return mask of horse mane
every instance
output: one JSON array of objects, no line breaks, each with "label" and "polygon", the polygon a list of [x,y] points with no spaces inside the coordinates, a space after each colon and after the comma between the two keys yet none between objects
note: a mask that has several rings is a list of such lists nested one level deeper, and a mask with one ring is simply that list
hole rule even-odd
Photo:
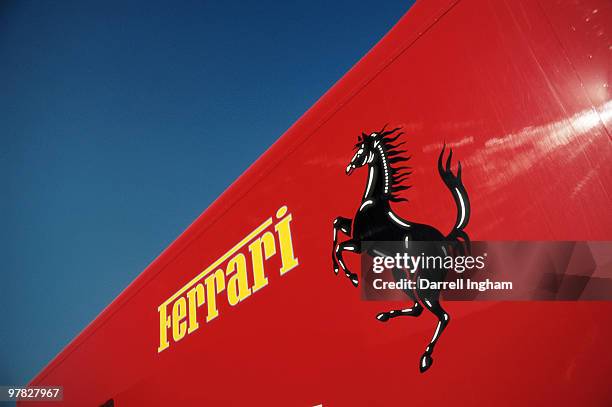
[{"label": "horse mane", "polygon": [[390,177],[390,183],[388,197],[389,201],[398,202],[407,200],[399,195],[401,191],[406,190],[412,187],[411,185],[404,185],[403,183],[412,173],[412,167],[408,166],[401,166],[401,164],[410,160],[412,156],[403,156],[402,154],[408,152],[405,150],[401,150],[398,148],[406,142],[401,142],[397,144],[392,144],[404,134],[401,127],[397,127],[393,129],[385,131],[387,124],[379,133],[380,137],[380,141],[383,148],[383,152],[386,156],[389,165]]}]

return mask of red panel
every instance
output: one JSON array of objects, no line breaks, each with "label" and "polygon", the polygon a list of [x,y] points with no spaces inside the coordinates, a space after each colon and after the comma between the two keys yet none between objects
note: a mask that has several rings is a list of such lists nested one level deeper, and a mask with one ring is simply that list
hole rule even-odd
[{"label": "red panel", "polygon": [[[575,2],[499,2],[467,1],[420,1],[381,42],[282,137],[61,354],[32,383],[63,385],[67,405],[97,405],[112,397],[118,405],[232,404],[237,405],[377,405],[450,402],[454,405],[578,404],[609,405],[611,400],[607,387],[612,371],[612,356],[606,349],[612,338],[612,303],[446,303],[453,320],[437,347],[434,366],[425,374],[418,373],[417,362],[436,325],[432,315],[380,325],[373,316],[391,304],[363,302],[345,277],[333,275],[330,256],[333,218],[340,215],[352,217],[359,204],[367,173],[358,170],[350,178],[343,175],[358,134],[379,129],[386,123],[404,126],[415,169],[408,202],[394,206],[403,217],[448,231],[454,220],[454,205],[434,167],[443,142],[451,145],[464,166],[464,182],[470,193],[473,214],[468,230],[473,240],[612,240],[611,194],[612,185],[609,78],[610,4],[604,0]],[[295,252],[301,265],[280,278],[278,259],[269,260],[269,285],[235,307],[220,303],[220,316],[158,355],[159,331],[158,306],[284,204],[291,211]],[[580,24],[588,10],[597,22]],[[358,258],[347,258],[350,266],[357,267]]]},{"label": "red panel", "polygon": [[612,35],[609,28],[612,17],[612,2],[573,1],[557,1],[554,6],[546,8],[545,12],[562,48],[564,53],[579,79],[581,84],[594,108],[605,125],[609,135],[612,128],[612,115],[610,111],[610,77],[612,65]]}]

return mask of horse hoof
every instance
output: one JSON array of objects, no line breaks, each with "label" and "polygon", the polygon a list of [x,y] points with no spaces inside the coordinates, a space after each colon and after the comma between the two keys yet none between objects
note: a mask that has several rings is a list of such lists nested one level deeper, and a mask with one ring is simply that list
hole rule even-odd
[{"label": "horse hoof", "polygon": [[338,275],[339,270],[337,266],[336,268],[334,265],[334,271],[335,275]]},{"label": "horse hoof", "polygon": [[384,313],[379,313],[376,317],[377,320],[383,322],[387,322],[389,319],[389,314],[386,312],[382,312]]},{"label": "horse hoof", "polygon": [[423,355],[420,362],[419,368],[421,373],[423,373],[429,369],[433,362],[433,358],[429,355],[427,354],[423,354]]},{"label": "horse hoof", "polygon": [[354,274],[350,276],[351,283],[355,286],[353,287],[358,287],[358,279],[357,275]]}]

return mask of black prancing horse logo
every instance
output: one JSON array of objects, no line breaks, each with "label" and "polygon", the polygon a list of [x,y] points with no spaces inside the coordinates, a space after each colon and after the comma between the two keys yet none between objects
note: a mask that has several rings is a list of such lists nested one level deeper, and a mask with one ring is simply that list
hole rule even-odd
[{"label": "black prancing horse logo", "polygon": [[[403,133],[400,127],[385,131],[386,126],[381,131],[369,134],[362,133],[355,146],[357,150],[346,169],[347,176],[351,174],[356,168],[368,166],[368,179],[360,206],[353,219],[341,217],[336,218],[333,223],[333,239],[332,262],[335,274],[341,268],[356,288],[359,282],[357,274],[350,271],[343,260],[343,251],[373,255],[383,250],[376,242],[395,241],[399,242],[418,241],[440,242],[428,246],[426,255],[436,256],[445,255],[452,249],[462,254],[470,250],[470,241],[468,235],[462,230],[467,226],[470,216],[470,204],[468,196],[461,179],[461,162],[458,163],[456,176],[451,170],[452,149],[443,167],[444,145],[438,159],[438,171],[443,181],[453,195],[457,209],[456,220],[451,232],[446,236],[432,226],[408,221],[397,215],[390,206],[390,201],[404,201],[398,193],[411,187],[402,184],[411,173],[409,167],[400,165],[411,158],[402,156],[403,151],[397,148],[404,143],[393,144]],[[381,323],[400,316],[419,316],[425,307],[437,317],[438,321],[435,332],[420,360],[419,366],[420,372],[425,372],[433,362],[432,354],[436,343],[451,318],[439,303],[440,289],[419,289],[412,290],[403,290],[413,303],[410,308],[379,313],[376,317]],[[424,278],[430,281],[443,281],[446,276],[446,269],[432,269],[417,270],[414,276],[416,280]],[[401,270],[395,268],[391,271],[397,281],[405,277]],[[338,230],[347,235],[350,239],[338,244],[337,239]],[[404,251],[410,253],[406,245],[402,245]]]}]

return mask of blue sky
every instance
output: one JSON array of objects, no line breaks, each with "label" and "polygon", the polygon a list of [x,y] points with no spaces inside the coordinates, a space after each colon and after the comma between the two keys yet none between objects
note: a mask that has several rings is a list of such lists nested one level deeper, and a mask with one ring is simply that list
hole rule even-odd
[{"label": "blue sky", "polygon": [[0,253],[2,257],[0,291],[0,384],[24,385],[77,334],[267,148],[394,25],[409,8],[411,1],[358,2],[352,1],[236,2],[204,1],[27,1],[5,0],[0,3],[0,211]]}]

